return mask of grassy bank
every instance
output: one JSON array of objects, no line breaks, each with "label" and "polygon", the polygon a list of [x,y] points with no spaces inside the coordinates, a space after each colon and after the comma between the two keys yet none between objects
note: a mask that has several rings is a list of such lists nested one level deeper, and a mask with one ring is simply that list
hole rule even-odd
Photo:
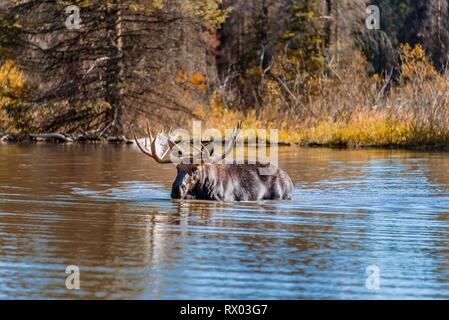
[{"label": "grassy bank", "polygon": [[431,147],[439,148],[449,146],[449,72],[441,73],[437,72],[420,46],[412,47],[404,44],[401,49],[402,64],[396,80],[391,76],[368,75],[364,67],[364,58],[358,55],[347,61],[341,63],[332,70],[332,74],[327,73],[317,77],[304,77],[302,73],[291,76],[290,80],[280,81],[277,76],[263,78],[264,106],[259,113],[256,109],[243,113],[233,108],[226,108],[221,98],[216,98],[211,104],[211,111],[198,110],[208,127],[225,129],[240,119],[244,119],[244,128],[275,128],[279,130],[279,142],[292,144],[349,147],[391,146],[400,147]]},{"label": "grassy bank", "polygon": [[[238,100],[232,101],[230,92],[213,93],[207,106],[189,103],[190,91],[186,91],[183,101],[192,111],[192,119],[203,119],[203,128],[229,129],[239,121],[243,121],[243,129],[279,129],[279,143],[284,144],[347,147],[362,147],[449,148],[449,72],[437,72],[420,46],[413,47],[406,45],[401,47],[402,62],[395,75],[369,75],[366,70],[366,61],[360,53],[333,65],[329,64],[319,73],[307,73],[304,69],[291,64],[290,60],[279,57],[268,72],[255,68],[248,77],[254,77],[258,80],[241,79],[241,85],[258,83],[253,89],[259,105],[243,110]],[[46,133],[38,123],[44,123],[42,114],[34,110],[22,112],[28,108],[23,101],[27,95],[28,89],[19,68],[7,61],[0,69],[0,107],[0,131],[19,134],[19,137],[4,137],[3,141],[26,140],[53,140],[73,142],[126,142],[125,137],[110,137],[88,132],[60,131],[64,136],[29,137],[30,132]],[[124,134],[129,138],[136,129],[140,134],[137,125]],[[201,76],[201,87],[193,90],[204,90],[205,79]],[[175,123],[174,126],[191,127],[189,123]]]}]

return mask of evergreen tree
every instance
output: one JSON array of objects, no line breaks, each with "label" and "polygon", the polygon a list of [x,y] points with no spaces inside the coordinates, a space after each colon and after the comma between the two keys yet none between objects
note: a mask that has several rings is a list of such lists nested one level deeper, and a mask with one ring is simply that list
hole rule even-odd
[{"label": "evergreen tree", "polygon": [[323,20],[320,18],[321,14],[317,0],[307,1],[294,3],[288,11],[289,17],[288,19],[287,30],[282,37],[282,42],[286,51],[288,58],[293,65],[299,65],[300,69],[310,74],[321,73],[324,61],[324,55],[325,37]]},{"label": "evergreen tree", "polygon": [[[31,1],[11,3],[9,10],[12,16],[18,16],[23,27],[21,35],[17,40],[16,57],[33,85],[33,98],[29,103],[31,110],[40,110],[42,106],[48,107],[44,114],[51,116],[39,125],[41,131],[54,131],[61,130],[70,132],[95,130],[98,136],[120,136],[130,129],[130,125],[139,117],[171,120],[165,116],[167,109],[192,116],[191,112],[180,98],[183,90],[169,90],[169,86],[183,68],[202,71],[207,69],[204,59],[207,54],[207,45],[200,36],[205,27],[216,28],[225,20],[227,11],[220,8],[221,0],[95,0],[55,0],[50,1]],[[77,5],[81,10],[81,30],[68,30],[64,23],[66,17],[65,8],[69,5]],[[189,46],[194,47],[195,55],[190,52]],[[165,85],[165,90],[160,88]]]}]

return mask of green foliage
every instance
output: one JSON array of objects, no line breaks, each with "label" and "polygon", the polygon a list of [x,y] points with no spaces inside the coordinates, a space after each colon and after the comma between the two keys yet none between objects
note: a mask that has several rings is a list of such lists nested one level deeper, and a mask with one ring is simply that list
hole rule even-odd
[{"label": "green foliage", "polygon": [[164,0],[145,0],[147,1],[131,0],[122,1],[116,0],[57,0],[57,2],[61,7],[66,7],[70,5],[76,5],[82,8],[90,8],[94,7],[103,10],[108,10],[129,9],[136,12],[138,11],[143,12],[151,12],[157,10],[163,9],[164,5]]},{"label": "green foliage", "polygon": [[97,101],[89,101],[85,102],[78,106],[77,107],[77,112],[85,112],[85,111],[94,113],[99,114],[104,111],[106,110],[110,110],[112,108],[110,104],[109,103],[104,101],[99,100]]},{"label": "green foliage", "polygon": [[[7,51],[18,44],[16,61],[30,68],[41,66],[33,62],[37,51],[29,52],[14,40],[21,28],[8,13],[0,14],[0,128],[25,132],[31,123],[36,130],[50,131],[63,130],[67,132],[108,127],[107,123],[123,123],[140,120],[134,113],[141,112],[142,117],[155,114],[170,114],[172,121],[181,124],[191,115],[199,115],[216,128],[245,117],[247,126],[267,126],[279,128],[281,141],[346,145],[399,144],[426,143],[448,141],[449,111],[449,74],[438,73],[434,67],[438,50],[446,48],[443,29],[449,30],[449,24],[441,13],[441,25],[437,28],[430,18],[435,11],[436,0],[373,0],[370,4],[379,4],[381,11],[381,30],[366,30],[363,11],[347,10],[355,1],[347,1],[341,6],[335,1],[312,0],[288,1],[282,5],[273,0],[226,1],[222,0],[56,0],[57,5],[38,12],[42,21],[72,4],[80,6],[83,20],[102,22],[97,26],[86,23],[86,28],[96,28],[95,38],[82,39],[80,47],[70,33],[70,49],[65,35],[48,36],[49,44],[60,37],[63,45],[51,46],[55,51],[44,46],[41,63],[44,70],[55,63],[55,77],[75,79],[99,57],[109,57],[95,67],[107,89],[91,96],[91,90],[97,90],[99,83],[89,83],[82,89],[48,84],[49,99],[33,99],[46,105],[31,105],[24,76]],[[49,29],[32,27],[29,23],[25,29],[39,36],[56,28],[64,32],[62,19],[49,23]],[[221,38],[218,31],[232,11],[222,3],[231,3],[241,10],[224,29]],[[131,64],[139,39],[144,39],[149,48],[156,47],[156,51],[139,45],[143,59]],[[198,99],[212,94],[211,109],[203,108],[204,99],[199,110],[195,110]],[[217,77],[206,68],[216,62],[223,71],[223,77]],[[366,59],[351,45],[354,32]],[[159,25],[151,29],[151,34],[140,37],[137,31],[146,30],[148,23]],[[158,36],[171,32],[171,20],[176,29],[165,43]],[[165,56],[165,52],[176,46],[180,47],[182,41],[182,57],[176,50]],[[396,70],[392,78],[381,76],[381,71]],[[175,66],[180,72],[177,78],[173,71],[158,65]],[[367,60],[373,65],[374,77],[366,72]],[[171,110],[185,112],[187,116],[171,116]],[[325,57],[340,56],[325,65]],[[14,11],[20,15],[28,6],[23,6]],[[30,12],[26,12],[24,21],[30,22]],[[167,83],[174,87],[173,94],[167,90]],[[195,72],[198,62],[206,66]],[[34,82],[38,70],[31,70]],[[77,49],[90,52],[78,55]],[[119,42],[114,40],[125,38],[132,40]],[[30,82],[30,88],[42,89]],[[93,71],[87,78],[95,80]],[[17,5],[27,1],[14,0]],[[54,59],[46,53],[56,53]],[[412,45],[401,47],[400,42]],[[153,58],[157,63],[148,62]]]},{"label": "green foliage", "polygon": [[15,37],[17,37],[20,31],[20,25],[16,20],[9,17],[4,13],[0,12],[0,58],[11,57],[11,51],[10,49],[14,41]]},{"label": "green foliage", "polygon": [[[158,10],[162,10],[166,4],[166,0],[148,0],[144,1],[138,0],[128,0],[124,1],[110,0],[101,0],[97,1],[89,0],[58,0],[58,4],[62,6],[77,5],[82,8],[90,7],[94,7],[105,10],[129,9],[135,12],[152,12]],[[183,0],[178,2],[180,2],[180,6],[184,13],[192,14],[201,18],[210,27],[218,28],[223,24],[233,8],[221,9],[223,0]]]},{"label": "green foliage", "polygon": [[317,0],[313,0],[296,3],[289,10],[290,17],[287,31],[283,34],[282,41],[286,49],[287,57],[293,66],[299,66],[300,69],[312,75],[321,72],[324,62],[324,49],[325,37],[323,29],[324,27],[322,20],[319,19],[320,12]]},{"label": "green foliage", "polygon": [[202,18],[205,23],[210,27],[219,28],[226,20],[232,10],[232,8],[221,9],[223,0],[190,0],[188,1],[182,1],[182,6],[184,10]]},{"label": "green foliage", "polygon": [[446,13],[444,8],[448,8],[439,0],[375,0],[370,3],[379,6],[381,13],[381,30],[375,31],[368,31],[363,28],[355,34],[359,46],[371,64],[375,73],[389,72],[393,69],[397,71],[397,67],[400,62],[399,56],[400,44],[404,43],[417,44],[421,44],[429,55],[435,66],[440,70],[444,70],[449,60],[449,56],[447,53],[447,48],[449,44],[449,9]]},{"label": "green foliage", "polygon": [[407,42],[410,37],[411,29],[407,24],[408,19],[413,11],[413,6],[402,0],[376,0],[371,4],[379,6],[381,17],[381,30],[377,31],[372,31],[362,28],[360,32],[356,32],[355,37],[360,49],[367,58],[372,67],[374,73],[380,73],[384,71],[390,72],[392,69],[396,68],[399,62],[399,58],[398,51],[400,43]]}]

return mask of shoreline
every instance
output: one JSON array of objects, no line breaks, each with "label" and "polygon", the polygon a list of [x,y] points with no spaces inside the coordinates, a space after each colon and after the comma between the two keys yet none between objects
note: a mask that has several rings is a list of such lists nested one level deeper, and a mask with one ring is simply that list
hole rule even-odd
[{"label": "shoreline", "polygon": [[[134,139],[129,139],[124,136],[119,137],[111,136],[102,137],[85,135],[66,135],[58,133],[31,134],[21,135],[6,133],[0,135],[0,145],[5,144],[107,144],[124,145],[135,144]],[[277,143],[277,147],[293,147],[316,148],[323,148],[347,150],[365,150],[372,149],[395,150],[431,151],[440,152],[449,152],[449,144],[425,144],[421,145],[401,144],[375,144],[371,145],[361,144],[335,144],[311,142],[305,143],[294,143],[281,141]],[[250,144],[246,140],[245,145]]]}]

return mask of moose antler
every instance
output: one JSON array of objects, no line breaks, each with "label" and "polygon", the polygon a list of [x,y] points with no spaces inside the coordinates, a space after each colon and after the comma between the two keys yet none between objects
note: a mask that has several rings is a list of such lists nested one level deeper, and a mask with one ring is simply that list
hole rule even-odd
[{"label": "moose antler", "polygon": [[[147,130],[148,138],[150,142],[150,146],[148,148],[147,139],[145,139],[145,145],[142,145],[138,140],[136,135],[134,134],[135,141],[140,150],[146,155],[152,158],[157,162],[161,164],[172,163],[171,158],[164,159],[173,149],[177,149],[182,154],[184,159],[187,158],[191,160],[196,159],[201,159],[201,162],[213,164],[222,160],[231,152],[235,144],[243,123],[239,122],[236,127],[235,127],[229,140],[222,154],[212,155],[214,151],[214,145],[212,141],[207,144],[202,144],[201,149],[192,144],[193,148],[199,152],[197,155],[192,155],[187,153],[175,142],[179,134],[172,135],[171,127],[167,135],[163,130],[154,138],[148,124],[147,125]],[[160,142],[164,139],[164,143]]]},{"label": "moose antler", "polygon": [[225,158],[232,150],[236,143],[238,137],[240,133],[242,127],[242,123],[243,122],[239,121],[233,131],[230,137],[228,142],[225,147],[225,148],[221,154],[214,155],[211,159],[209,156],[210,163],[216,163],[220,161],[225,159]]},{"label": "moose antler", "polygon": [[[148,124],[147,122],[147,132],[150,143],[150,147],[148,149],[147,140],[146,138],[144,147],[138,140],[136,134],[134,134],[134,138],[137,145],[142,152],[146,155],[152,158],[157,162],[163,164],[168,163],[172,163],[171,159],[164,159],[169,152],[174,148],[176,148],[181,152],[183,152],[182,148],[174,142],[179,134],[172,135],[171,127],[167,135],[165,134],[163,130],[154,138]],[[160,156],[159,150],[165,150]],[[161,143],[161,140],[165,140],[165,143]]]}]

